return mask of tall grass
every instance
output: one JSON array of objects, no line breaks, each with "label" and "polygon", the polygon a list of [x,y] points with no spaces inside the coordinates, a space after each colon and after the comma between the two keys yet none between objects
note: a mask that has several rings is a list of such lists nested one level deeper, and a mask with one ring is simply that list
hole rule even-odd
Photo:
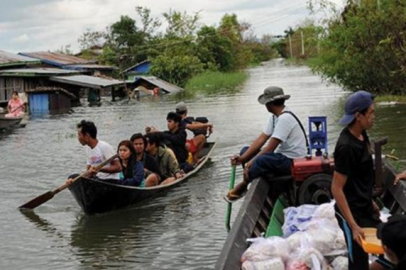
[{"label": "tall grass", "polygon": [[199,74],[192,78],[188,81],[185,87],[186,91],[195,92],[202,91],[200,92],[211,93],[229,91],[233,91],[237,90],[240,85],[249,77],[244,71],[239,71],[228,73],[224,73],[216,71],[208,71],[203,73]]}]

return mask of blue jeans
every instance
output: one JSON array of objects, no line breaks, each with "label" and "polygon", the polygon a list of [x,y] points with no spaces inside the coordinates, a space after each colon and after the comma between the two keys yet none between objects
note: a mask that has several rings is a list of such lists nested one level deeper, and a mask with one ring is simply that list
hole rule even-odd
[{"label": "blue jeans", "polygon": [[[289,158],[279,153],[270,152],[256,157],[248,173],[249,178],[248,181],[250,182],[254,179],[267,174],[271,173],[275,175],[290,175],[291,171],[292,159]],[[248,146],[242,148],[240,152],[240,156],[244,154],[248,150]]]}]

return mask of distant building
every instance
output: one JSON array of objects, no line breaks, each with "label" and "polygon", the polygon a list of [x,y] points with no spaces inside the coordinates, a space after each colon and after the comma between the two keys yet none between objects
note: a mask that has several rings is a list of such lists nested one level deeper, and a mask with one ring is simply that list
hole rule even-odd
[{"label": "distant building", "polygon": [[135,65],[130,67],[122,72],[129,80],[133,80],[138,75],[143,74],[147,74],[150,72],[151,66],[151,61],[147,60],[145,60]]},{"label": "distant building", "polygon": [[101,65],[97,64],[97,61],[93,60],[84,59],[76,56],[59,53],[49,52],[32,52],[28,53],[19,53],[20,55],[40,60],[44,65],[46,65],[63,69],[70,70],[80,71],[81,73],[85,73],[89,75],[100,75],[102,74],[107,75],[111,75],[115,68],[111,66]]},{"label": "distant building", "polygon": [[62,88],[56,87],[37,87],[34,89],[27,91],[28,96],[29,110],[30,114],[35,116],[47,114],[51,114],[66,113],[70,111],[72,103],[71,101],[77,98],[72,94]]},{"label": "distant building", "polygon": [[[184,91],[184,89],[163,80],[154,76],[139,76],[131,80],[126,81],[128,86],[132,89],[133,95],[138,97],[151,95],[157,95],[170,94]],[[154,94],[154,89],[159,90]]]}]

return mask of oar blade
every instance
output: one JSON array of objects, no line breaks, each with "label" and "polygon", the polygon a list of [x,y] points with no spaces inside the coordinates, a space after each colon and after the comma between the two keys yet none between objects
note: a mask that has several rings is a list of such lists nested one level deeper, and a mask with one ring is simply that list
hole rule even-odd
[{"label": "oar blade", "polygon": [[49,191],[45,193],[20,206],[19,209],[33,209],[41,205],[54,197],[54,193],[50,191]]}]

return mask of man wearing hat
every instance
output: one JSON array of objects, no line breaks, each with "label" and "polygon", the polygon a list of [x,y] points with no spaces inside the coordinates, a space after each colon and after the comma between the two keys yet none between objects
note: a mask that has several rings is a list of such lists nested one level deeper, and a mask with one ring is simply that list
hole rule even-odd
[{"label": "man wearing hat", "polygon": [[349,254],[349,269],[360,270],[369,269],[368,256],[361,247],[360,237],[364,237],[363,227],[376,227],[379,222],[379,208],[373,200],[372,195],[374,183],[374,171],[369,139],[366,131],[373,127],[374,119],[374,105],[373,96],[369,93],[365,91],[357,91],[349,96],[345,103],[344,110],[344,114],[339,123],[345,126],[340,135],[336,145],[334,154],[335,168],[332,185],[332,193],[336,201],[335,209],[337,213],[336,217],[341,228],[346,233],[348,226],[351,234],[347,233],[347,245],[351,254]]},{"label": "man wearing hat", "polygon": [[271,173],[275,175],[290,175],[291,166],[293,158],[304,158],[307,152],[306,145],[306,136],[303,128],[298,118],[285,105],[285,100],[289,99],[291,95],[285,95],[281,87],[272,86],[265,89],[263,94],[258,97],[259,103],[265,105],[268,111],[271,115],[263,130],[254,142],[248,147],[243,148],[239,156],[233,156],[231,159],[232,164],[245,164],[244,171],[243,181],[230,190],[225,199],[231,201],[238,199],[246,192],[249,183],[260,176]]},{"label": "man wearing hat", "polygon": [[206,141],[206,135],[198,132],[202,130],[207,133],[208,130],[210,134],[213,132],[213,125],[210,123],[203,123],[194,121],[187,118],[188,111],[187,106],[184,102],[179,102],[176,106],[176,113],[180,115],[182,118],[181,122],[179,126],[180,129],[187,129],[193,132],[195,136],[191,139],[188,139],[186,143],[186,147],[193,156],[194,163],[197,161],[197,154],[203,147]]},{"label": "man wearing hat", "polygon": [[406,216],[402,215],[394,215],[389,218],[387,223],[383,223],[378,225],[377,236],[382,242],[383,247],[386,255],[389,260],[395,265],[394,270],[402,270],[406,269],[406,250],[405,246],[406,240]]}]

